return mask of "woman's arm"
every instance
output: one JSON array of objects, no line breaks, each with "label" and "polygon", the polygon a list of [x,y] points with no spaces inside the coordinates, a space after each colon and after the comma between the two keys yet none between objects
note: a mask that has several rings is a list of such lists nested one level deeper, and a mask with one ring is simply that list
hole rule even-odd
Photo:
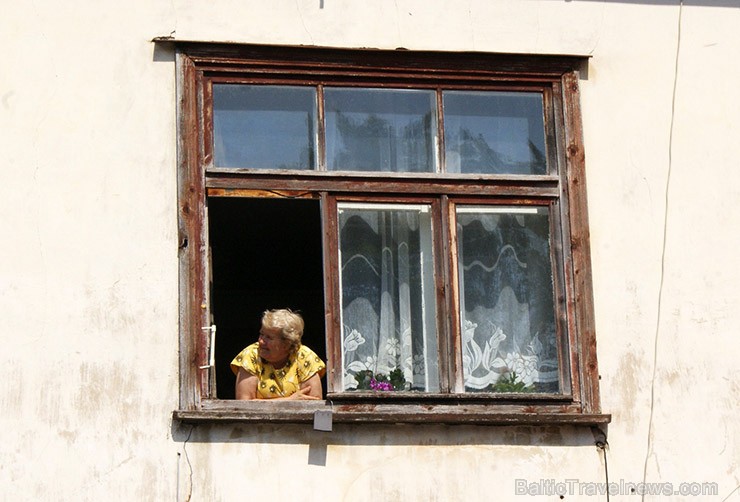
[{"label": "woman's arm", "polygon": [[304,394],[303,399],[322,399],[322,387],[321,380],[317,372],[314,375],[300,385],[301,391],[308,389],[308,393]]},{"label": "woman's arm", "polygon": [[240,368],[237,376],[235,390],[237,400],[250,400],[257,399],[257,385],[259,380],[257,376],[247,372],[244,368]]}]

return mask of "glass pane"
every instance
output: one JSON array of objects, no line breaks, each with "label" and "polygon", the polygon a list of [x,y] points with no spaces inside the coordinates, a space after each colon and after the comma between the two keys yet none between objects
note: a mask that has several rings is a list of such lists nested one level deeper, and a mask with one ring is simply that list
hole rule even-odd
[{"label": "glass pane", "polygon": [[466,392],[558,392],[559,384],[552,269],[550,255],[550,226],[547,208],[515,207],[457,207],[459,277],[461,293],[464,380]]},{"label": "glass pane", "polygon": [[325,90],[327,170],[338,170],[408,172],[435,172],[436,107],[434,91],[416,90],[359,89],[331,88]]},{"label": "glass pane", "polygon": [[316,164],[316,92],[314,88],[302,87],[217,84],[213,86],[214,154],[215,167],[234,167],[272,169],[314,169]]},{"label": "glass pane", "polygon": [[546,174],[546,155],[542,95],[538,93],[512,92],[465,92],[449,91],[443,93],[446,172],[461,173],[506,174]]},{"label": "glass pane", "polygon": [[377,205],[339,204],[339,211],[343,386],[343,390],[369,390],[386,391],[413,390],[434,392],[439,390],[435,314],[435,305],[430,207],[426,205]]}]

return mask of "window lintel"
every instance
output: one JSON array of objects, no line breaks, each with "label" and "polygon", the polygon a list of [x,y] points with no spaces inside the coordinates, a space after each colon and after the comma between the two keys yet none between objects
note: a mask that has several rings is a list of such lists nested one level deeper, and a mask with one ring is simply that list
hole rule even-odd
[{"label": "window lintel", "polygon": [[427,73],[431,71],[446,72],[457,75],[482,73],[504,75],[509,74],[517,76],[519,80],[528,75],[534,77],[556,77],[574,71],[585,72],[591,55],[585,54],[549,54],[499,53],[466,51],[420,50],[365,48],[353,48],[261,45],[257,44],[223,43],[166,39],[155,39],[154,43],[173,44],[178,52],[185,54],[204,71],[226,69],[236,70],[241,66],[268,63],[272,66],[295,65],[303,67],[319,67],[332,71],[356,68],[381,69],[385,71],[400,71],[404,73],[420,69]]}]

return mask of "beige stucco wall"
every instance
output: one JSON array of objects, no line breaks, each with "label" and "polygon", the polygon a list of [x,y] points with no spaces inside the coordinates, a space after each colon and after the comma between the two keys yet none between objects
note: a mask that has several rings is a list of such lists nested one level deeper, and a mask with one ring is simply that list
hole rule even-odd
[{"label": "beige stucco wall", "polygon": [[[738,368],[740,309],[739,235],[740,163],[740,0],[692,1],[631,0],[391,1],[304,0],[238,1],[19,2],[0,1],[0,25],[0,257],[0,500],[232,500],[261,497],[318,500],[558,500],[556,496],[515,495],[515,480],[604,482],[606,466],[589,430],[569,427],[337,426],[330,435],[299,426],[187,426],[170,421],[177,405],[178,282],[176,228],[175,70],[172,52],[149,41],[172,33],[177,39],[276,44],[591,55],[582,90],[602,406],[614,418],[609,428],[608,475],[611,482],[717,483],[718,495],[691,500],[740,500],[740,372]],[[578,494],[581,485],[563,500],[606,500]]]}]

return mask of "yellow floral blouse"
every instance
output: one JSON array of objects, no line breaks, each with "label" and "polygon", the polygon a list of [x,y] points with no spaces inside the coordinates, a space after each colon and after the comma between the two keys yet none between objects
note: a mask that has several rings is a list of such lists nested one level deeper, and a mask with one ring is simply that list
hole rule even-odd
[{"label": "yellow floral blouse", "polygon": [[303,345],[299,349],[296,354],[290,356],[288,363],[283,367],[277,370],[270,364],[260,358],[258,354],[258,343],[253,343],[241,351],[232,361],[230,365],[234,375],[238,374],[240,368],[244,368],[247,372],[258,377],[257,398],[266,399],[289,396],[299,390],[301,384],[317,373],[323,378],[326,368],[325,363],[309,348]]}]

